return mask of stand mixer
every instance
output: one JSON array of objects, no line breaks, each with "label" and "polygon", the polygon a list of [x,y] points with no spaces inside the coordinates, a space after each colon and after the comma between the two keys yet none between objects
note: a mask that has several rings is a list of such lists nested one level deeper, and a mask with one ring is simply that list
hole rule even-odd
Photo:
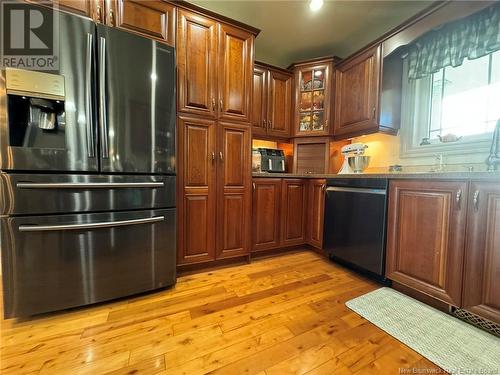
[{"label": "stand mixer", "polygon": [[363,171],[368,165],[370,157],[364,155],[365,150],[368,146],[362,143],[354,143],[342,147],[341,152],[344,157],[344,161],[342,166],[338,174],[343,174],[362,173]]}]

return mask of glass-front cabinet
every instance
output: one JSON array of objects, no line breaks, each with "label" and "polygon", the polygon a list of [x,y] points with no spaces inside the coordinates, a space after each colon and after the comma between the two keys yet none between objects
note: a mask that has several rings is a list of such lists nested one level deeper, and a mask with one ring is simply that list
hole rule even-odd
[{"label": "glass-front cabinet", "polygon": [[335,58],[299,63],[294,65],[296,88],[295,124],[294,128],[295,136],[330,135],[331,121],[330,115],[331,107],[332,71]]}]

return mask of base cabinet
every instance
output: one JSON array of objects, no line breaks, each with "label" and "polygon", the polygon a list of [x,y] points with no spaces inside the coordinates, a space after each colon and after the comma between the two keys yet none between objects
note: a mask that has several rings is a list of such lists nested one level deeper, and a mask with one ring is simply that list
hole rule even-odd
[{"label": "base cabinet", "polygon": [[181,116],[178,119],[178,178],[178,252],[177,261],[179,265],[198,263],[248,254],[251,246],[250,222],[251,218],[250,126],[193,117]]},{"label": "base cabinet", "polygon": [[280,247],[280,237],[281,223],[280,219],[281,191],[282,179],[270,178],[253,179],[253,213],[252,217],[253,237],[253,251],[268,250]]},{"label": "base cabinet", "polygon": [[464,237],[466,221],[466,210],[467,182],[407,180],[403,181],[392,181],[390,185],[389,200],[386,276],[390,279],[425,293],[446,303],[456,306],[461,306],[462,273],[464,246]]},{"label": "base cabinet", "polygon": [[463,308],[492,321],[500,324],[500,184],[496,182],[473,182],[470,187],[468,215],[467,240],[466,244],[463,292]]},{"label": "base cabinet", "polygon": [[282,234],[281,243],[283,247],[304,244],[306,239],[305,235],[306,223],[305,219],[307,194],[306,185],[307,180],[299,179],[283,179],[282,188]]},{"label": "base cabinet", "polygon": [[386,274],[388,278],[433,298],[454,306],[462,308],[500,325],[500,184],[496,181],[446,181],[402,180],[390,182]]},{"label": "base cabinet", "polygon": [[317,248],[322,248],[325,179],[292,179],[270,178],[253,178],[253,209],[252,213],[253,235],[252,251],[256,252],[286,247],[308,244]]},{"label": "base cabinet", "polygon": [[308,244],[318,249],[322,249],[323,241],[324,208],[326,183],[326,180],[322,179],[312,179],[308,181],[307,191],[308,189],[307,208],[307,223],[306,240]]}]

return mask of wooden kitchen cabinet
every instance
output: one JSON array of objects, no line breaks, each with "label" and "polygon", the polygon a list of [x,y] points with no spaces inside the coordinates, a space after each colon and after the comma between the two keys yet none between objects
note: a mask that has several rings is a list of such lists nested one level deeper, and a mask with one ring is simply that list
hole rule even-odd
[{"label": "wooden kitchen cabinet", "polygon": [[177,50],[178,111],[200,115],[212,118],[216,118],[217,82],[216,76],[217,58],[217,22],[211,19],[186,10],[180,9],[178,13]]},{"label": "wooden kitchen cabinet", "polygon": [[294,159],[293,163],[294,173],[304,174],[305,173],[316,173],[323,174],[329,172],[330,156],[330,137],[311,137],[307,138],[294,138],[294,153],[293,155]]},{"label": "wooden kitchen cabinet", "polygon": [[311,179],[307,181],[308,196],[307,199],[307,227],[306,240],[308,244],[318,249],[322,249],[323,241],[324,207],[326,184],[326,179]]},{"label": "wooden kitchen cabinet", "polygon": [[220,75],[218,79],[219,87],[219,118],[227,120],[250,122],[251,99],[253,64],[253,45],[254,35],[241,29],[230,25],[219,23],[219,66],[218,70]]},{"label": "wooden kitchen cabinet", "polygon": [[291,134],[292,103],[292,98],[293,76],[291,72],[262,63],[256,63],[254,68],[253,81],[252,117],[251,119],[254,136],[260,136],[276,138],[289,138]]},{"label": "wooden kitchen cabinet", "polygon": [[341,63],[336,67],[335,78],[335,107],[334,136],[339,138],[358,135],[378,130],[377,118],[378,102],[379,97],[381,46],[376,46],[351,59]]},{"label": "wooden kitchen cabinet", "polygon": [[98,22],[104,22],[105,11],[104,9],[105,7],[104,0],[60,0],[56,1],[52,0],[25,0],[26,2],[52,7],[53,4],[56,3],[59,9],[66,12],[76,14],[80,16],[88,17],[93,19]]},{"label": "wooden kitchen cabinet", "polygon": [[180,9],[178,13],[177,44],[178,111],[230,121],[249,123],[250,119],[252,88],[253,56],[253,49],[254,35],[240,28],[218,22],[209,17],[204,16],[196,12]]},{"label": "wooden kitchen cabinet", "polygon": [[178,265],[198,263],[247,254],[250,250],[251,242],[251,217],[250,130],[248,126],[231,123],[219,123],[212,119],[205,119],[197,117],[178,116],[178,224]]},{"label": "wooden kitchen cabinet", "polygon": [[461,306],[463,260],[467,206],[467,182],[461,181],[415,180],[398,180],[390,182],[388,220],[386,276],[392,280],[454,306]]},{"label": "wooden kitchen cabinet", "polygon": [[[141,35],[150,38],[155,39],[170,45],[174,47],[175,41],[176,7],[172,4],[163,0],[150,0],[146,1],[138,0],[57,0],[59,9],[82,16],[92,18],[94,21]],[[55,1],[45,0],[27,0],[27,1],[49,6]]]},{"label": "wooden kitchen cabinet", "polygon": [[253,75],[252,108],[251,125],[252,123],[252,136],[267,136],[267,107],[268,87],[267,83],[268,79],[268,73],[267,69],[261,67],[256,64],[254,67]]},{"label": "wooden kitchen cabinet", "polygon": [[177,260],[178,264],[195,263],[215,259],[216,223],[216,162],[215,158],[216,148],[216,124],[214,120],[207,119],[191,118],[181,116],[178,120],[178,183],[179,189],[177,210],[179,227],[178,238],[178,253]]},{"label": "wooden kitchen cabinet", "polygon": [[281,245],[280,241],[281,219],[280,211],[281,201],[281,190],[282,180],[271,178],[255,178],[253,181],[253,207],[252,212],[253,242],[252,251],[259,251],[277,248]]},{"label": "wooden kitchen cabinet", "polygon": [[489,182],[473,181],[470,186],[469,195],[469,204],[467,226],[467,239],[466,243],[462,307],[467,310],[494,322],[500,325],[500,186],[498,182]]},{"label": "wooden kitchen cabinet", "polygon": [[136,0],[108,0],[106,10],[106,24],[115,27],[161,41],[173,46],[175,42],[176,9],[174,5],[162,0],[150,0],[146,1]]},{"label": "wooden kitchen cabinet", "polygon": [[[214,137],[213,146],[211,141],[202,142],[203,136],[199,135],[199,150],[193,149],[189,152],[199,155],[192,157],[193,161],[178,166],[178,180],[182,182],[191,169],[203,174],[210,165],[212,173],[211,186],[196,186],[195,193],[205,196],[206,203],[196,202],[200,217],[192,215],[192,219],[184,217],[179,221],[178,234],[178,264],[184,266],[196,263],[206,263],[226,258],[247,256],[251,249],[252,194],[251,183],[251,135],[250,116],[252,91],[253,49],[254,38],[258,30],[235,21],[233,26],[230,20],[188,3],[178,3],[176,53],[177,75],[177,114],[180,128],[185,118],[211,125],[210,138]],[[181,182],[178,191],[178,202],[187,201],[192,193]],[[179,155],[185,154],[186,141],[178,143]],[[208,245],[197,245],[197,241],[204,241],[201,237],[209,238]],[[206,212],[206,207],[212,207]]]},{"label": "wooden kitchen cabinet", "polygon": [[241,124],[227,123],[219,123],[218,155],[218,184],[217,215],[217,234],[216,255],[217,259],[249,254],[251,244],[251,157],[251,145],[250,128]]},{"label": "wooden kitchen cabinet", "polygon": [[306,217],[305,217],[307,198],[307,194],[306,181],[303,179],[282,179],[282,190],[281,213],[282,217],[281,230],[281,243],[283,247],[304,244],[306,241]]},{"label": "wooden kitchen cabinet", "polygon": [[337,58],[331,58],[329,59],[320,59],[298,63],[293,65],[295,80],[295,95],[294,136],[325,136],[331,134],[332,91],[333,87],[333,71]]}]

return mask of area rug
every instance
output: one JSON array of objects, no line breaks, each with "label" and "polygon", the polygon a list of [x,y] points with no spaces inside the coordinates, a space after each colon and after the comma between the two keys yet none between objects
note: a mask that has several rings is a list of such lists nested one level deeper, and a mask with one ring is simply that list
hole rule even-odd
[{"label": "area rug", "polygon": [[500,374],[500,339],[490,334],[420,302],[390,288],[381,288],[374,291],[346,302],[348,307],[398,340],[450,373],[457,374]]}]

